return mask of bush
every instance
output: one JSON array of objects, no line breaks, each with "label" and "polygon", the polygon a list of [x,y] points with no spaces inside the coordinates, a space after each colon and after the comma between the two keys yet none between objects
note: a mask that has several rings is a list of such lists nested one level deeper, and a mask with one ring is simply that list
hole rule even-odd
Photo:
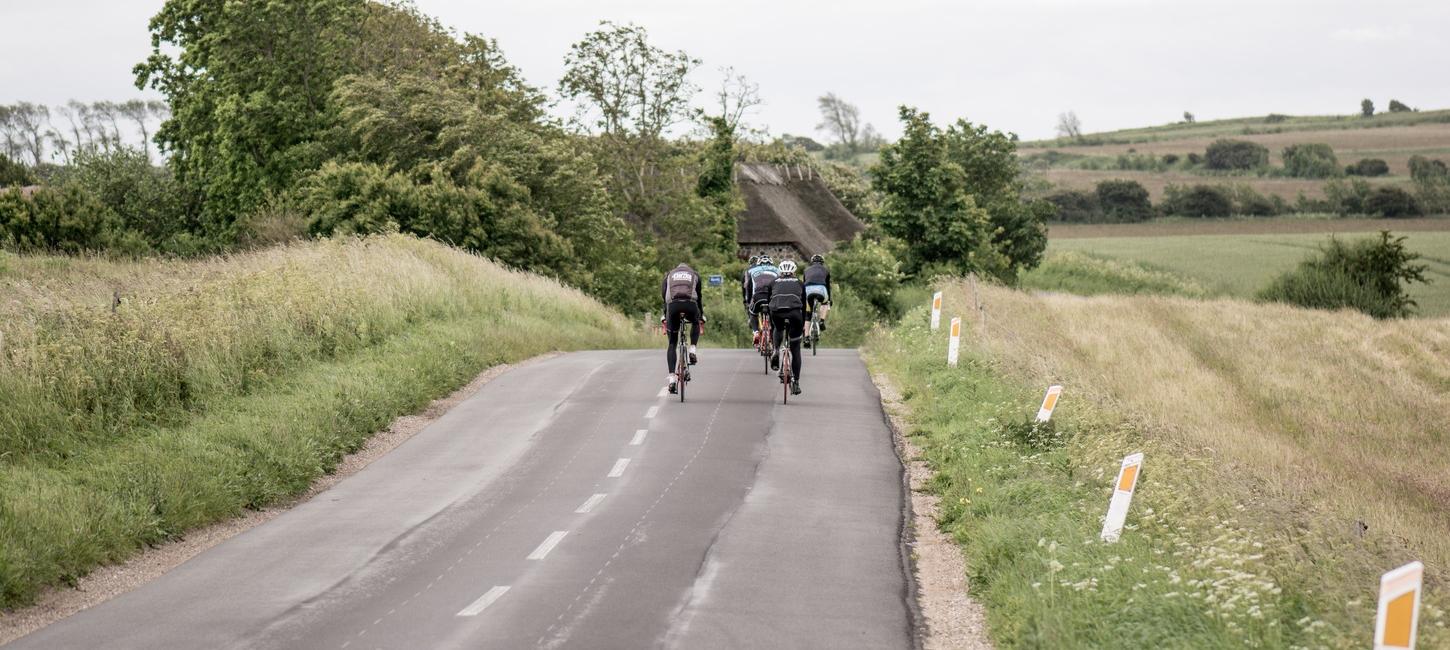
[{"label": "bush", "polygon": [[831,256],[830,263],[834,281],[849,287],[856,296],[870,304],[878,315],[885,316],[891,314],[893,294],[904,278],[898,258],[885,243],[871,240],[859,234],[854,240],[838,248]]},{"label": "bush", "polygon": [[190,250],[176,250],[180,241],[189,241],[189,237],[181,236],[187,231],[181,189],[168,169],[153,166],[143,151],[123,146],[109,151],[90,149],[77,154],[73,165],[64,176],[64,183],[77,185],[94,195],[120,218],[126,228],[142,233],[152,246],[171,252],[195,252]]},{"label": "bush", "polygon": [[1265,123],[1271,124],[1284,122],[1288,120],[1288,116],[1282,114],[1272,113],[1265,117]]},{"label": "bush", "polygon": [[1262,194],[1250,186],[1241,184],[1234,187],[1233,191],[1234,213],[1247,216],[1273,216],[1289,212],[1289,207],[1281,197]]},{"label": "bush", "polygon": [[1382,159],[1365,158],[1353,164],[1346,166],[1345,173],[1349,175],[1371,177],[1383,176],[1389,174],[1389,168],[1386,162]]},{"label": "bush", "polygon": [[1066,223],[1092,223],[1102,221],[1104,217],[1096,193],[1079,190],[1063,190],[1047,196],[1046,200],[1055,206],[1054,220]]},{"label": "bush", "polygon": [[1203,163],[1203,158],[1200,154],[1194,153],[1189,153],[1186,157],[1187,161],[1190,166],[1195,166],[1199,165]]},{"label": "bush", "polygon": [[1330,178],[1339,176],[1342,172],[1333,150],[1328,144],[1316,143],[1290,145],[1283,150],[1284,169],[1290,176],[1298,178]]},{"label": "bush", "polygon": [[1179,162],[1180,158],[1177,154],[1168,153],[1170,154],[1164,154],[1162,158],[1164,165],[1173,165]]},{"label": "bush", "polygon": [[1421,216],[1423,212],[1415,197],[1409,192],[1398,187],[1390,186],[1382,186],[1375,189],[1367,198],[1364,205],[1364,209],[1366,213],[1384,217],[1410,217]]},{"label": "bush", "polygon": [[72,253],[114,250],[121,253],[138,254],[146,252],[149,248],[142,234],[127,229],[115,213],[84,188],[76,185],[66,185],[60,188],[42,187],[27,198],[15,191],[0,193],[0,247],[26,251],[54,251]]},{"label": "bush", "polygon": [[1179,186],[1169,185],[1166,191],[1167,197],[1164,203],[1164,211],[1169,214],[1189,217],[1210,218],[1231,216],[1233,209],[1233,203],[1229,192],[1222,187],[1198,184],[1186,189]]},{"label": "bush", "polygon": [[1331,211],[1341,215],[1368,214],[1366,204],[1373,188],[1368,182],[1361,179],[1351,179],[1347,182],[1339,180],[1327,182],[1324,187],[1325,199]]},{"label": "bush", "polygon": [[28,168],[22,164],[13,161],[2,153],[0,153],[0,188],[15,186],[23,186],[35,184],[36,180]]},{"label": "bush", "polygon": [[1332,237],[1318,257],[1305,260],[1296,268],[1280,276],[1257,295],[1260,299],[1319,309],[1353,308],[1376,318],[1395,318],[1409,316],[1417,304],[1408,295],[1404,285],[1416,282],[1427,282],[1423,274],[1425,266],[1411,263],[1420,256],[1405,250],[1403,237],[1394,238],[1389,231],[1382,231],[1378,240],[1370,239],[1348,244]]},{"label": "bush", "polygon": [[1417,182],[1431,182],[1450,178],[1450,170],[1443,161],[1436,159],[1430,159],[1416,154],[1409,159],[1408,164],[1412,179]]},{"label": "bush", "polygon": [[1388,106],[1390,112],[1394,113],[1407,112],[1412,112],[1413,109],[1395,99],[1391,99]]},{"label": "bush", "polygon": [[1263,146],[1250,141],[1226,139],[1221,139],[1209,145],[1205,153],[1205,160],[1209,169],[1220,170],[1251,170],[1267,166],[1269,158],[1268,150]]},{"label": "bush", "polygon": [[1155,216],[1155,212],[1151,204],[1148,191],[1138,181],[1116,179],[1101,181],[1096,186],[1096,198],[1104,216],[1110,221],[1125,222],[1135,222],[1148,220]]}]

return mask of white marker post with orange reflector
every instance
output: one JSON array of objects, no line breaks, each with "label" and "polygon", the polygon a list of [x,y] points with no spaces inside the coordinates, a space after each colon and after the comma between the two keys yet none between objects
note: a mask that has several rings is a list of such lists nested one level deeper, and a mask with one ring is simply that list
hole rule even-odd
[{"label": "white marker post with orange reflector", "polygon": [[1415,561],[1384,574],[1381,579],[1374,647],[1378,650],[1411,650],[1415,647],[1424,567],[1421,562]]},{"label": "white marker post with orange reflector", "polygon": [[1101,540],[1111,543],[1119,539],[1140,473],[1144,455],[1140,452],[1124,457],[1115,485],[1101,535]]},{"label": "white marker post with orange reflector", "polygon": [[939,329],[941,314],[943,296],[942,292],[937,292],[933,294],[930,327],[933,331]]},{"label": "white marker post with orange reflector", "polygon": [[1036,418],[1036,422],[1046,422],[1050,420],[1053,411],[1058,401],[1063,389],[1061,385],[1053,385],[1048,388]]},{"label": "white marker post with orange reflector", "polygon": [[957,367],[960,343],[961,318],[957,318],[952,318],[950,322],[950,333],[947,359],[949,367]]}]

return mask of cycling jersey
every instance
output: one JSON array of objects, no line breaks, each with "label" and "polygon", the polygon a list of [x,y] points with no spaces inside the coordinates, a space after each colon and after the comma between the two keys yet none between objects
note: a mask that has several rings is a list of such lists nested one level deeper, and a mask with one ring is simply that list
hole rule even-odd
[{"label": "cycling jersey", "polygon": [[803,281],[806,286],[826,286],[828,293],[831,285],[830,272],[823,262],[816,262],[807,267],[801,275]]}]

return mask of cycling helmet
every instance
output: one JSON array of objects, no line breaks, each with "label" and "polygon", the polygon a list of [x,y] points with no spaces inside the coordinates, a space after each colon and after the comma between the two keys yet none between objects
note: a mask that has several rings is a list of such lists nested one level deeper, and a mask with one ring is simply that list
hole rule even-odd
[{"label": "cycling helmet", "polygon": [[791,274],[795,272],[798,266],[792,261],[788,260],[780,263],[780,271],[785,274]]},{"label": "cycling helmet", "polygon": [[758,264],[759,260],[759,256],[751,256],[748,261],[749,266],[754,266]]},{"label": "cycling helmet", "polygon": [[773,260],[768,254],[764,254],[766,255],[761,255],[758,261],[761,264],[771,264]]},{"label": "cycling helmet", "polygon": [[824,257],[819,254],[814,254],[810,259],[811,263],[824,263]]}]

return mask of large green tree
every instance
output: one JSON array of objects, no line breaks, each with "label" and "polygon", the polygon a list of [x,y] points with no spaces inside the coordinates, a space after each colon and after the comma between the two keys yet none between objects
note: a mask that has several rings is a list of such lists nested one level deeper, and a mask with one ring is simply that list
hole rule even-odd
[{"label": "large green tree", "polygon": [[882,149],[880,161],[873,170],[873,187],[884,197],[876,221],[883,233],[901,240],[906,246],[905,268],[914,274],[938,269],[961,273],[975,271],[1012,281],[1020,270],[1038,265],[1046,244],[1044,220],[1053,208],[1043,202],[1024,202],[1021,198],[1021,172],[1015,155],[1016,137],[961,120],[943,130],[932,124],[928,114],[902,106],[903,136],[899,141]]},{"label": "large green tree", "polygon": [[879,162],[873,170],[872,184],[884,197],[876,222],[885,234],[899,239],[908,245],[904,266],[910,273],[919,273],[929,266],[960,273],[998,268],[1001,264],[991,246],[990,215],[966,192],[966,176],[961,166],[952,160],[941,130],[930,122],[929,114],[902,106],[903,135],[898,141],[881,149]]},{"label": "large green tree", "polygon": [[291,186],[301,172],[318,166],[325,154],[317,147],[318,134],[332,122],[328,102],[333,82],[351,69],[367,7],[365,0],[260,0],[245,2],[221,2],[214,0],[168,0],[150,23],[153,50],[148,59],[135,67],[138,87],[151,87],[165,94],[173,115],[158,129],[157,141],[170,156],[170,162],[179,182],[195,193],[209,234],[227,236],[239,215]]}]

